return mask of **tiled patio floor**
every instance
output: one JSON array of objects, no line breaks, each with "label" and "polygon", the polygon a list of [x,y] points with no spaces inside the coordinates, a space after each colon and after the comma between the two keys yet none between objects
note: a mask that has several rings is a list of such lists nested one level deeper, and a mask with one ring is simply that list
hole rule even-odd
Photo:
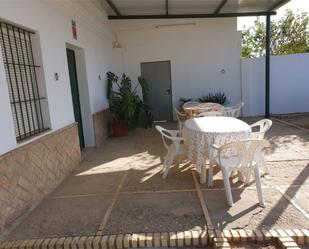
[{"label": "tiled patio floor", "polygon": [[[262,178],[266,208],[259,208],[254,182],[247,189],[234,178],[231,180],[235,205],[231,208],[227,207],[221,174],[217,171],[215,177],[214,188],[208,189],[205,185],[195,184],[192,170],[189,165],[183,164],[181,168],[174,167],[165,181],[160,175],[161,159],[165,154],[160,135],[153,129],[137,129],[131,132],[127,138],[109,138],[103,146],[88,152],[80,166],[52,193],[9,235],[8,239],[18,240],[38,238],[47,238],[63,236],[84,236],[108,234],[154,232],[182,231],[203,228],[208,225],[200,202],[205,202],[213,227],[221,229],[242,228],[309,228],[309,222],[305,215],[290,202],[286,197],[290,197],[305,212],[309,212],[308,200],[309,180],[309,132],[275,120],[268,136],[273,146],[267,151],[266,160],[271,170],[271,180]],[[169,128],[176,127],[176,123],[162,125]],[[253,123],[255,119],[246,119],[247,123]],[[200,191],[203,200],[196,194]],[[309,125],[309,116],[307,120]]]}]

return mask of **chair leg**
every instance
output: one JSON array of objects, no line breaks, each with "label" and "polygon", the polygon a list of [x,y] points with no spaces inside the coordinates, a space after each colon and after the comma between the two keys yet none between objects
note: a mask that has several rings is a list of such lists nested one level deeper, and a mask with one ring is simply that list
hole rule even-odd
[{"label": "chair leg", "polygon": [[229,174],[228,170],[224,169],[222,169],[222,171],[224,182],[225,191],[227,200],[229,206],[233,206],[233,201],[232,194],[230,186],[229,178]]},{"label": "chair leg", "polygon": [[210,161],[209,163],[209,167],[208,180],[208,187],[213,187],[213,171],[214,163]]},{"label": "chair leg", "polygon": [[261,158],[261,165],[265,173],[268,175],[270,174],[270,172],[269,168],[265,162],[264,158],[262,156]]},{"label": "chair leg", "polygon": [[260,176],[260,172],[259,167],[255,167],[254,171],[255,177],[255,179],[257,191],[259,202],[261,206],[264,206],[264,201],[262,189],[261,185]]},{"label": "chair leg", "polygon": [[244,172],[246,172],[245,181],[245,185],[247,186],[250,182],[251,178],[250,180],[251,176],[252,173],[251,170],[248,169]]},{"label": "chair leg", "polygon": [[166,178],[169,171],[170,167],[174,160],[176,153],[174,152],[169,152],[167,156],[167,161],[166,159],[164,170],[163,176],[164,180]]}]

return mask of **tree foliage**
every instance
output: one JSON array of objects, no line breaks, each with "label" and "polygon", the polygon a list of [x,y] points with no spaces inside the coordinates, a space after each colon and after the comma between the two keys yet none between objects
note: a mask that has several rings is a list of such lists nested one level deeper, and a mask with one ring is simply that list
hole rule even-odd
[{"label": "tree foliage", "polygon": [[[271,22],[271,54],[275,55],[279,55],[301,53],[309,52],[309,17],[307,13],[293,13],[291,10],[287,10],[284,15],[282,19],[277,22]],[[242,56],[249,58],[256,57],[265,56],[266,33],[265,28],[265,21],[259,17],[255,21],[255,25],[243,31],[242,50]]]}]

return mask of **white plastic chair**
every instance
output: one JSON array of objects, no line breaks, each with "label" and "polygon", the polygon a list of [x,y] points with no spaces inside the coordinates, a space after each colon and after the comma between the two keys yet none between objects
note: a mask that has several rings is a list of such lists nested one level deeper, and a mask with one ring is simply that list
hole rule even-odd
[{"label": "white plastic chair", "polygon": [[201,117],[214,116],[223,116],[223,113],[222,113],[218,111],[213,111],[209,112],[203,112],[198,114],[197,117]]},{"label": "white plastic chair", "polygon": [[[254,172],[255,179],[259,202],[261,206],[264,206],[264,202],[261,185],[260,179],[259,162],[257,156],[262,156],[261,150],[264,148],[269,146],[271,144],[266,140],[243,140],[224,145],[220,147],[215,145],[211,145],[210,165],[209,170],[209,186],[212,187],[213,183],[213,165],[215,164],[219,165],[223,175],[224,184],[227,200],[229,206],[233,206],[233,200],[230,186],[229,177],[232,170],[236,170],[241,172],[242,174],[246,174],[246,178]],[[214,155],[216,151],[217,156]],[[229,153],[232,155],[227,155]]]},{"label": "white plastic chair", "polygon": [[[251,128],[251,139],[264,139],[265,137],[265,133],[270,129],[272,125],[272,121],[268,119],[263,119],[256,122],[250,126]],[[264,160],[264,157],[259,156],[260,160],[261,158],[260,166],[264,173],[265,172],[266,174],[270,174],[270,171]],[[257,130],[254,129],[257,128]]]},{"label": "white plastic chair", "polygon": [[241,110],[244,105],[244,102],[242,102],[238,104],[233,106],[227,107],[225,107],[225,111],[224,116],[238,118],[240,115]]},{"label": "white plastic chair", "polygon": [[181,134],[182,134],[183,130],[183,126],[185,121],[186,121],[186,114],[182,113],[176,108],[175,109],[176,117],[178,121],[178,128]]},{"label": "white plastic chair", "polygon": [[[269,119],[263,119],[261,120],[260,120],[251,125],[250,124],[251,130],[251,137],[253,138],[260,139],[264,139],[265,135],[266,132],[270,129],[272,125],[272,121]],[[254,131],[255,127],[259,128],[256,130],[258,131]]]},{"label": "white plastic chair", "polygon": [[199,102],[195,101],[187,101],[189,102],[185,102],[182,107],[185,108],[189,107],[193,105],[196,105],[201,104]]},{"label": "white plastic chair", "polygon": [[[187,152],[186,147],[184,144],[184,138],[179,136],[180,132],[177,130],[168,130],[158,125],[154,127],[161,133],[159,134],[161,134],[164,146],[167,150],[167,154],[165,158],[162,170],[163,174],[163,178],[167,178],[166,177],[173,162],[175,157],[179,155],[185,154]],[[168,143],[167,141],[168,140],[172,143]]]}]

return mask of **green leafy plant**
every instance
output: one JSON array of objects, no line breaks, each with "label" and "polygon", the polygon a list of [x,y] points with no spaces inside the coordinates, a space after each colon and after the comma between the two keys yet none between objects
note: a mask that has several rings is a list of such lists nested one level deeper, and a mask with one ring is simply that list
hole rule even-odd
[{"label": "green leafy plant", "polygon": [[153,116],[151,112],[151,109],[148,102],[148,97],[149,87],[145,78],[141,76],[139,76],[138,79],[139,84],[142,90],[142,95],[143,101],[140,102],[141,107],[140,105],[141,110],[140,115],[140,124],[145,128],[151,127],[153,122]]},{"label": "green leafy plant", "polygon": [[[119,83],[118,80],[119,80],[118,76],[111,72],[107,72],[107,91],[110,109],[112,116],[114,121],[122,123],[131,128],[137,126],[143,115],[143,119],[147,120],[147,125],[143,123],[144,127],[148,127],[152,121],[152,115],[149,107],[147,103],[148,86],[146,80],[140,77],[139,76],[138,83],[133,86],[130,78],[124,74],[123,74]],[[139,97],[137,92],[138,85],[142,88],[143,100]]]},{"label": "green leafy plant", "polygon": [[220,92],[213,94],[214,93],[209,93],[209,94],[198,99],[200,101],[198,102],[204,103],[208,102],[221,104],[222,105],[227,104],[227,98],[225,94],[221,92]]},{"label": "green leafy plant", "polygon": [[193,100],[189,98],[185,98],[181,97],[179,100],[179,105],[180,109],[186,102],[192,101]]},{"label": "green leafy plant", "polygon": [[[271,54],[276,55],[303,53],[309,52],[309,17],[307,13],[292,12],[292,10],[286,10],[285,14],[280,20],[271,22]],[[265,56],[266,33],[265,28],[265,21],[258,17],[255,21],[254,26],[248,28],[243,31],[242,40],[242,57],[248,58]]]}]

